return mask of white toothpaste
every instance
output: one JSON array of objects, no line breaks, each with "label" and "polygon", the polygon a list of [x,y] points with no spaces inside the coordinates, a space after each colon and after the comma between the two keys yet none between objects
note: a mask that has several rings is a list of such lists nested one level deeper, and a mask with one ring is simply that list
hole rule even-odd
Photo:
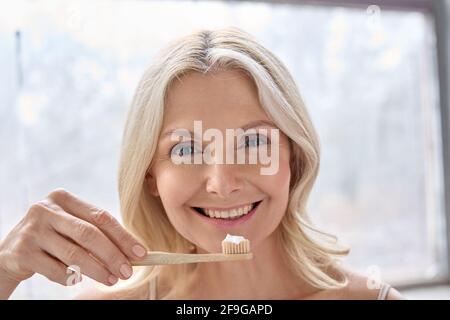
[{"label": "white toothpaste", "polygon": [[227,234],[226,238],[222,241],[227,242],[229,242],[234,244],[238,244],[246,240],[244,237],[240,236],[236,236],[228,234]]}]

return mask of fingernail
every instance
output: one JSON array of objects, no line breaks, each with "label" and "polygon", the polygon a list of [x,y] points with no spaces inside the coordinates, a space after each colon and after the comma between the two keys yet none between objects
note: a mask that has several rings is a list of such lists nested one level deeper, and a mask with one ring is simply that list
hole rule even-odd
[{"label": "fingernail", "polygon": [[118,278],[113,275],[110,275],[108,278],[108,282],[112,285],[114,285],[118,280]]},{"label": "fingernail", "polygon": [[132,272],[132,271],[131,267],[127,264],[122,264],[120,268],[120,273],[121,273],[123,277],[128,278],[131,276]]},{"label": "fingernail", "polygon": [[146,253],[145,247],[144,249],[141,245],[134,245],[132,249],[132,250],[135,255],[139,257],[143,257]]}]

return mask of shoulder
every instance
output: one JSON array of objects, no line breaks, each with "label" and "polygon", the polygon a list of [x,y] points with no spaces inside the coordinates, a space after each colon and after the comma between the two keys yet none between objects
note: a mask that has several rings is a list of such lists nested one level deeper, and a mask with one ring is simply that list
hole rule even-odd
[{"label": "shoulder", "polygon": [[389,288],[387,295],[385,299],[388,300],[400,300],[404,299],[400,293],[394,288],[388,284],[384,282],[376,282],[368,277],[355,271],[345,270],[346,275],[348,280],[348,285],[340,290],[342,290],[341,295],[342,293],[344,299],[374,300],[378,299],[379,294],[382,287],[387,285]]},{"label": "shoulder", "polygon": [[387,300],[406,300],[406,298],[399,293],[396,289],[391,287],[391,288],[386,299]]},{"label": "shoulder", "polygon": [[90,287],[78,294],[73,297],[74,300],[118,300],[117,293],[113,292],[107,292],[96,288]]},{"label": "shoulder", "polygon": [[104,290],[100,287],[90,286],[83,291],[73,297],[74,300],[144,300],[148,299],[148,290],[146,290],[146,286],[131,288],[122,287],[113,289],[114,288],[106,287]]},{"label": "shoulder", "polygon": [[[368,277],[352,270],[341,268],[341,272],[347,277],[347,285],[342,288],[322,291],[313,297],[311,298],[318,299],[352,300],[377,300],[380,293],[381,285],[388,285],[385,283],[377,283]],[[390,287],[387,295],[385,299],[388,300],[401,300],[405,298],[394,288]]]}]

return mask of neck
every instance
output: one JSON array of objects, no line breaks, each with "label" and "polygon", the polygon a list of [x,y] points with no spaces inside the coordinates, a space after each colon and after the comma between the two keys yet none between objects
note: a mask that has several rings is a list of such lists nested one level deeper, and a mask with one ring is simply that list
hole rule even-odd
[{"label": "neck", "polygon": [[[205,263],[198,263],[190,275],[189,279],[185,282],[181,292],[183,292],[183,299],[188,296],[188,299],[292,299],[306,296],[318,290],[306,283],[293,273],[284,260],[282,246],[275,232],[254,248],[252,248],[253,255],[253,259],[244,261]],[[200,250],[197,253],[207,253]]]}]

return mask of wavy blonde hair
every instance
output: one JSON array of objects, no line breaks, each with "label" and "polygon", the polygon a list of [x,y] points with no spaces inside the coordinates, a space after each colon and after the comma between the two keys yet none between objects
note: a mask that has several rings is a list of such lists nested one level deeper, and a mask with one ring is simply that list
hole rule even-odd
[{"label": "wavy blonde hair", "polygon": [[[156,149],[163,119],[165,98],[172,82],[189,72],[211,73],[215,71],[237,69],[249,75],[256,85],[261,105],[267,114],[289,138],[291,151],[291,179],[289,200],[287,210],[277,230],[283,245],[286,261],[295,273],[314,287],[322,289],[338,288],[346,285],[348,280],[343,272],[330,272],[339,258],[348,254],[349,250],[338,245],[336,238],[313,227],[306,210],[307,201],[318,173],[320,161],[320,148],[318,138],[294,80],[282,62],[273,54],[254,39],[251,35],[236,27],[212,30],[199,30],[171,42],[157,54],[153,62],[141,78],[129,109],[123,134],[118,183],[121,211],[125,227],[146,245],[148,250],[156,250],[176,252],[188,252],[193,245],[178,233],[169,221],[159,197],[150,196],[145,179]],[[148,294],[148,282],[159,274],[173,280],[185,276],[189,269],[188,265],[155,267],[140,267],[131,280],[116,289],[124,296],[136,297],[139,291],[143,298]],[[172,293],[175,287],[165,291],[159,299]]]}]

